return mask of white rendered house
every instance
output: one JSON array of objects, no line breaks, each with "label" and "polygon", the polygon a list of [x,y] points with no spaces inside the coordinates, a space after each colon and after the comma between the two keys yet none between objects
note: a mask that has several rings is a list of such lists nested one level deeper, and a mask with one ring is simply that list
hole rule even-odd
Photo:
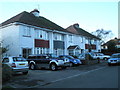
[{"label": "white rendered house", "polygon": [[101,50],[100,43],[100,39],[97,37],[93,35],[79,27],[79,24],[75,24],[70,26],[66,29],[72,33],[74,33],[74,35],[69,36],[70,41],[68,43],[68,50],[69,52],[68,53],[72,55],[78,55],[80,53],[91,52],[89,51],[94,52],[100,52]]}]

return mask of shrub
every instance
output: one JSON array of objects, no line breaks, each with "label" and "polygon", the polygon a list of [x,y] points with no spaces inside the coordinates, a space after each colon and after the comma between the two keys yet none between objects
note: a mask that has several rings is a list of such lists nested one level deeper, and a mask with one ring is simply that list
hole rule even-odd
[{"label": "shrub", "polygon": [[12,71],[11,67],[6,64],[2,64],[2,82],[5,82],[11,79],[12,77]]}]

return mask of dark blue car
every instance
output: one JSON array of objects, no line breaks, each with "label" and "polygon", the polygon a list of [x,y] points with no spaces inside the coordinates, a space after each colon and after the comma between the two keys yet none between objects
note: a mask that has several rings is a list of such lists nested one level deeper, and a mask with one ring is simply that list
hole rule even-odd
[{"label": "dark blue car", "polygon": [[75,58],[69,55],[61,55],[58,57],[62,57],[68,59],[70,62],[70,67],[82,64],[82,63],[79,59],[75,59]]}]

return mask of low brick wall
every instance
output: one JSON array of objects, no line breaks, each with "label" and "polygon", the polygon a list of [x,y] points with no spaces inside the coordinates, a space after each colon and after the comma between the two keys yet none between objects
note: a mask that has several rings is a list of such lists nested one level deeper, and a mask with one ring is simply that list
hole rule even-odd
[{"label": "low brick wall", "polygon": [[90,65],[100,63],[99,60],[81,60],[82,64],[85,65]]},{"label": "low brick wall", "polygon": [[94,59],[88,54],[85,55],[85,60],[82,60],[83,64],[86,65],[90,65],[100,63],[100,60],[96,59]]},{"label": "low brick wall", "polygon": [[87,64],[90,65],[100,63],[98,60],[88,60]]}]

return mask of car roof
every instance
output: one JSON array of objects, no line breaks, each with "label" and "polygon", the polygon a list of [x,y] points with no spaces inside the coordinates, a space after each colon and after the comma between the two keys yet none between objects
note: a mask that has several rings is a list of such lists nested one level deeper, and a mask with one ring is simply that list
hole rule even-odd
[{"label": "car roof", "polygon": [[69,55],[58,55],[61,56],[71,56]]},{"label": "car roof", "polygon": [[48,56],[44,54],[36,54],[34,55],[28,55],[31,56]]},{"label": "car roof", "polygon": [[111,54],[114,55],[120,55],[120,53],[113,53],[115,54]]},{"label": "car roof", "polygon": [[10,58],[15,57],[19,57],[24,58],[20,56],[5,56],[2,58],[7,58],[12,57]]}]

